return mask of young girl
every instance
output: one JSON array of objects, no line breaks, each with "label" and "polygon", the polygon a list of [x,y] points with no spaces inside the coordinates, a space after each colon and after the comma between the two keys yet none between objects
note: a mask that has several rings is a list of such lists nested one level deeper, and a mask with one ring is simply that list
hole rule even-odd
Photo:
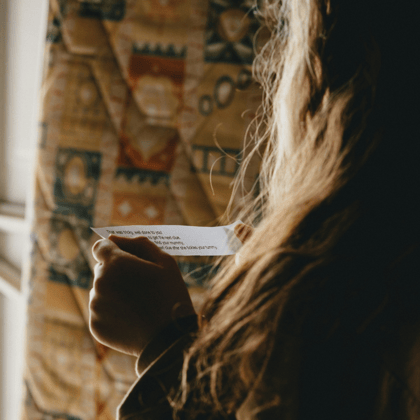
[{"label": "young girl", "polygon": [[248,208],[261,210],[259,214],[246,213],[247,220],[262,218],[235,259],[227,260],[215,280],[208,300],[197,318],[175,261],[145,238],[127,239],[116,237],[96,242],[92,252],[98,262],[90,302],[90,327],[94,336],[105,345],[139,357],[137,371],[139,378],[119,408],[119,419],[223,418],[252,419],[358,419],[420,419],[420,238],[419,95],[418,48],[413,41],[420,39],[420,15],[415,1],[384,2],[377,0],[267,0],[259,9],[272,36],[255,61],[255,74],[265,90],[264,122],[268,131],[259,141],[266,146],[260,177],[261,195]]}]

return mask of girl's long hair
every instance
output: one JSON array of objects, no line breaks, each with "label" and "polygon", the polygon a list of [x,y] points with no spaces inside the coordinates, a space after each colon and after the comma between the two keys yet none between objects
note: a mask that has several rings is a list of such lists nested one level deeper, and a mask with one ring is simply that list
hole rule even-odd
[{"label": "girl's long hair", "polygon": [[[229,259],[214,280],[209,298],[202,312],[203,320],[197,338],[185,358],[182,389],[178,399],[178,413],[197,418],[233,414],[249,398],[255,411],[271,410],[288,418],[303,417],[306,409],[324,408],[324,418],[348,418],[339,410],[357,415],[360,406],[348,402],[364,400],[372,413],[381,371],[381,349],[390,349],[393,335],[401,323],[419,313],[412,296],[419,296],[419,207],[418,200],[420,177],[418,111],[419,77],[416,70],[419,52],[413,41],[419,38],[419,16],[408,1],[384,2],[377,0],[267,0],[257,11],[270,37],[255,59],[254,74],[265,94],[257,129],[258,137],[251,145],[256,153],[265,149],[259,180],[259,194],[249,193],[250,200],[238,216],[249,223],[261,220],[240,252],[239,264]],[[333,396],[345,383],[347,395],[335,402]],[[354,377],[354,383],[345,382],[349,375]]]}]

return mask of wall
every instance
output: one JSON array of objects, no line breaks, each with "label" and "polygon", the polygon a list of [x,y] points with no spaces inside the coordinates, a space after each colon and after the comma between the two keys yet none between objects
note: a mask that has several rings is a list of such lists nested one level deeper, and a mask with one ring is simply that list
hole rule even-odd
[{"label": "wall", "polygon": [[[42,57],[46,26],[48,5],[47,0],[0,0],[0,201],[5,201],[23,204],[31,200],[30,193],[33,180],[31,176],[35,152],[35,144],[37,135],[38,95],[42,71]],[[25,293],[18,293],[13,297],[0,295],[0,420],[18,420],[22,394],[22,373],[25,308]],[[0,233],[0,256],[5,258],[17,268],[22,268],[22,262],[28,254],[29,232],[20,234],[10,231]],[[26,220],[31,219],[30,204],[26,211]]]}]

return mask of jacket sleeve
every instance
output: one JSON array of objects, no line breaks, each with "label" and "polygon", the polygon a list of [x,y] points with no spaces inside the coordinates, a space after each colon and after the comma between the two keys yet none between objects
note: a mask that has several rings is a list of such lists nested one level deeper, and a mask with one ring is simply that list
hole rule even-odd
[{"label": "jacket sleeve", "polygon": [[184,353],[190,346],[194,339],[194,333],[198,330],[197,316],[194,315],[178,319],[161,331],[146,347],[137,361],[136,370],[139,377],[128,392],[119,407],[117,414],[117,420],[172,420],[172,409],[168,397],[169,392],[180,385],[180,375],[184,358]]}]

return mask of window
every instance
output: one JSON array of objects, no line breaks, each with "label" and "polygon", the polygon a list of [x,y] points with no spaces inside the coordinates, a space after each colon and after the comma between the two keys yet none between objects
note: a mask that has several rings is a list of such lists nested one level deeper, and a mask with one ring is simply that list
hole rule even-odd
[{"label": "window", "polygon": [[32,176],[37,134],[38,93],[42,71],[42,53],[44,49],[48,4],[47,0],[0,0],[0,320],[0,419],[18,419],[22,395],[22,371],[24,351],[23,344],[25,333],[25,286],[20,279],[25,277],[25,263],[29,254],[30,203],[31,199]]}]

